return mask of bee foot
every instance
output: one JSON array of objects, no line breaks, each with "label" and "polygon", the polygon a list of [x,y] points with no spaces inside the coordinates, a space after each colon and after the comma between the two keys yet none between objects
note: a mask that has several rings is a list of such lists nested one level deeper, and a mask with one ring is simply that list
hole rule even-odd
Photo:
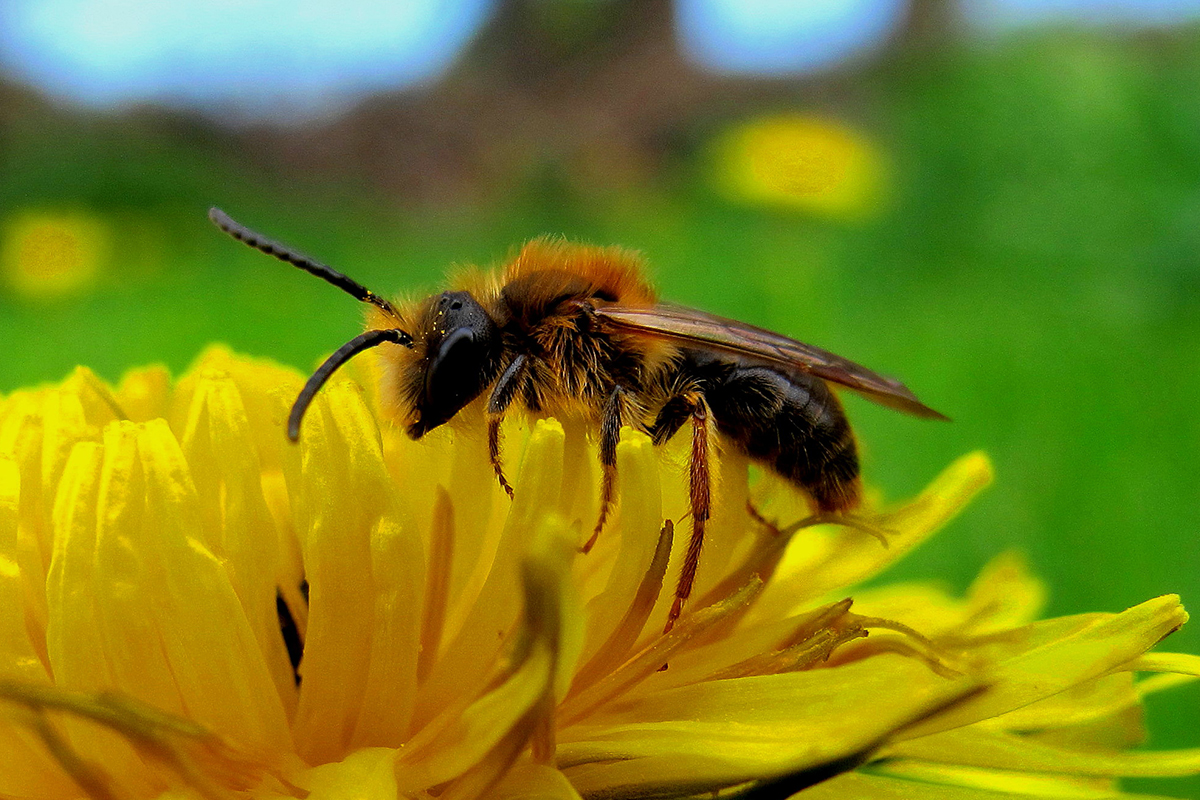
[{"label": "bee foot", "polygon": [[758,509],[754,504],[753,500],[747,498],[746,505],[746,510],[750,517],[774,536],[779,536],[783,532],[777,522],[767,519]]},{"label": "bee foot", "polygon": [[875,538],[886,548],[890,546],[889,536],[896,532],[882,527],[869,518],[849,514],[831,513],[826,512],[811,515],[781,530],[783,534],[791,534],[804,528],[827,524],[850,528],[870,535]]}]

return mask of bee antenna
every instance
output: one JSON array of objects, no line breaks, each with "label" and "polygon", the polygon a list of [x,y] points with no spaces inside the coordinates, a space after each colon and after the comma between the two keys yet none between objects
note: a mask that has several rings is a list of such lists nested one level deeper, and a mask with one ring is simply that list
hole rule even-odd
[{"label": "bee antenna", "polygon": [[373,329],[365,332],[346,343],[330,356],[312,375],[307,381],[293,405],[289,415],[287,433],[289,439],[294,442],[298,441],[301,422],[305,413],[317,393],[336,370],[351,358],[364,350],[377,346],[385,342],[390,342],[411,348],[413,344],[412,336],[406,332],[398,329]]},{"label": "bee antenna", "polygon": [[235,221],[220,209],[213,207],[209,211],[209,219],[220,229],[238,241],[301,269],[326,281],[361,301],[371,303],[395,318],[400,318],[393,306],[387,301],[352,279],[332,268],[306,256],[286,245],[268,238]]}]

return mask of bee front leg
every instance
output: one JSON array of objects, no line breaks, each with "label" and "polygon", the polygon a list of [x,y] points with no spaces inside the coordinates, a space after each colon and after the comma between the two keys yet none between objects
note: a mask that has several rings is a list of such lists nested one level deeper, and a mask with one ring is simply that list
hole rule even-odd
[{"label": "bee front leg", "polygon": [[605,403],[602,413],[600,430],[599,453],[602,469],[599,516],[592,535],[582,548],[582,552],[587,553],[593,548],[606,522],[615,498],[616,462],[616,454],[621,424],[621,398],[624,392],[623,388],[618,386],[613,389]]},{"label": "bee front leg", "polygon": [[490,462],[500,485],[506,492],[511,500],[514,496],[514,491],[504,473],[501,458],[501,424],[504,417],[498,416],[488,418],[488,445]]},{"label": "bee front leg", "polygon": [[712,435],[708,406],[702,394],[694,392],[681,398],[691,405],[692,437],[691,459],[689,465],[689,494],[692,522],[692,530],[675,593],[675,597],[666,622],[664,634],[672,629],[692,591],[703,544],[706,524],[710,516],[711,500],[710,452]]},{"label": "bee front leg", "polygon": [[527,356],[519,353],[513,360],[498,380],[490,396],[487,410],[488,420],[488,444],[490,461],[499,483],[512,500],[514,491],[504,474],[501,458],[501,423],[505,412],[515,396],[517,390],[524,378],[527,364]]}]

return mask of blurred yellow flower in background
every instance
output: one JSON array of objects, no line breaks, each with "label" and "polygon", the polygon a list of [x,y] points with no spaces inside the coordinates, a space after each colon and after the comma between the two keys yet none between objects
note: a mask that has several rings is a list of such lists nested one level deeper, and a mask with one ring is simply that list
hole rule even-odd
[{"label": "blurred yellow flower in background", "polygon": [[1200,751],[1130,752],[1140,737],[1142,696],[1200,675],[1200,657],[1146,651],[1188,619],[1175,597],[1159,597],[1120,614],[1093,614],[1036,622],[1044,590],[1013,555],[997,558],[961,599],[923,583],[855,589],[939,528],[990,480],[990,464],[978,453],[959,460],[914,501],[871,519],[888,546],[854,528],[797,525],[777,532],[750,519],[746,499],[783,520],[804,517],[804,502],[768,475],[750,487],[745,462],[727,454],[694,599],[671,633],[662,633],[682,546],[669,522],[686,512],[685,479],[670,465],[684,455],[627,430],[621,441],[618,515],[589,556],[578,549],[596,509],[595,457],[581,423],[548,419],[512,431],[517,496],[511,504],[491,474],[478,408],[416,444],[379,420],[372,392],[348,381],[329,386],[309,412],[298,447],[286,443],[282,427],[301,375],[213,348],[175,384],[160,367],[131,372],[114,390],[82,368],[60,385],[14,393],[0,402],[0,796],[44,800],[175,797],[446,798],[695,797],[734,787],[752,796],[984,798],[992,791],[1020,796],[1117,797],[1115,777],[1200,772]]},{"label": "blurred yellow flower in background", "polygon": [[0,266],[5,284],[20,297],[36,300],[53,300],[87,291],[95,284],[110,251],[110,232],[104,222],[97,217],[80,212],[27,210],[6,220],[0,242]]},{"label": "blurred yellow flower in background", "polygon": [[869,215],[880,208],[885,196],[886,174],[883,155],[864,135],[839,121],[795,113],[784,113],[749,120],[725,130],[716,137],[712,145],[712,169],[717,188],[730,199],[747,204],[770,206],[844,218],[855,218]]}]

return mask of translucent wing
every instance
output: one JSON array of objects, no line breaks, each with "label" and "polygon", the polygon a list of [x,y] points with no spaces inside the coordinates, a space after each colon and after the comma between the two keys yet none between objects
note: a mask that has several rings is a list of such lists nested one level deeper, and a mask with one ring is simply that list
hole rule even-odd
[{"label": "translucent wing", "polygon": [[807,373],[847,387],[882,405],[920,417],[948,420],[945,416],[921,403],[911,391],[899,381],[880,375],[860,365],[822,349],[796,341],[765,329],[687,308],[669,305],[658,305],[650,308],[613,306],[595,308],[595,315],[614,328],[672,340],[681,344],[707,348],[769,362],[791,370]]}]

